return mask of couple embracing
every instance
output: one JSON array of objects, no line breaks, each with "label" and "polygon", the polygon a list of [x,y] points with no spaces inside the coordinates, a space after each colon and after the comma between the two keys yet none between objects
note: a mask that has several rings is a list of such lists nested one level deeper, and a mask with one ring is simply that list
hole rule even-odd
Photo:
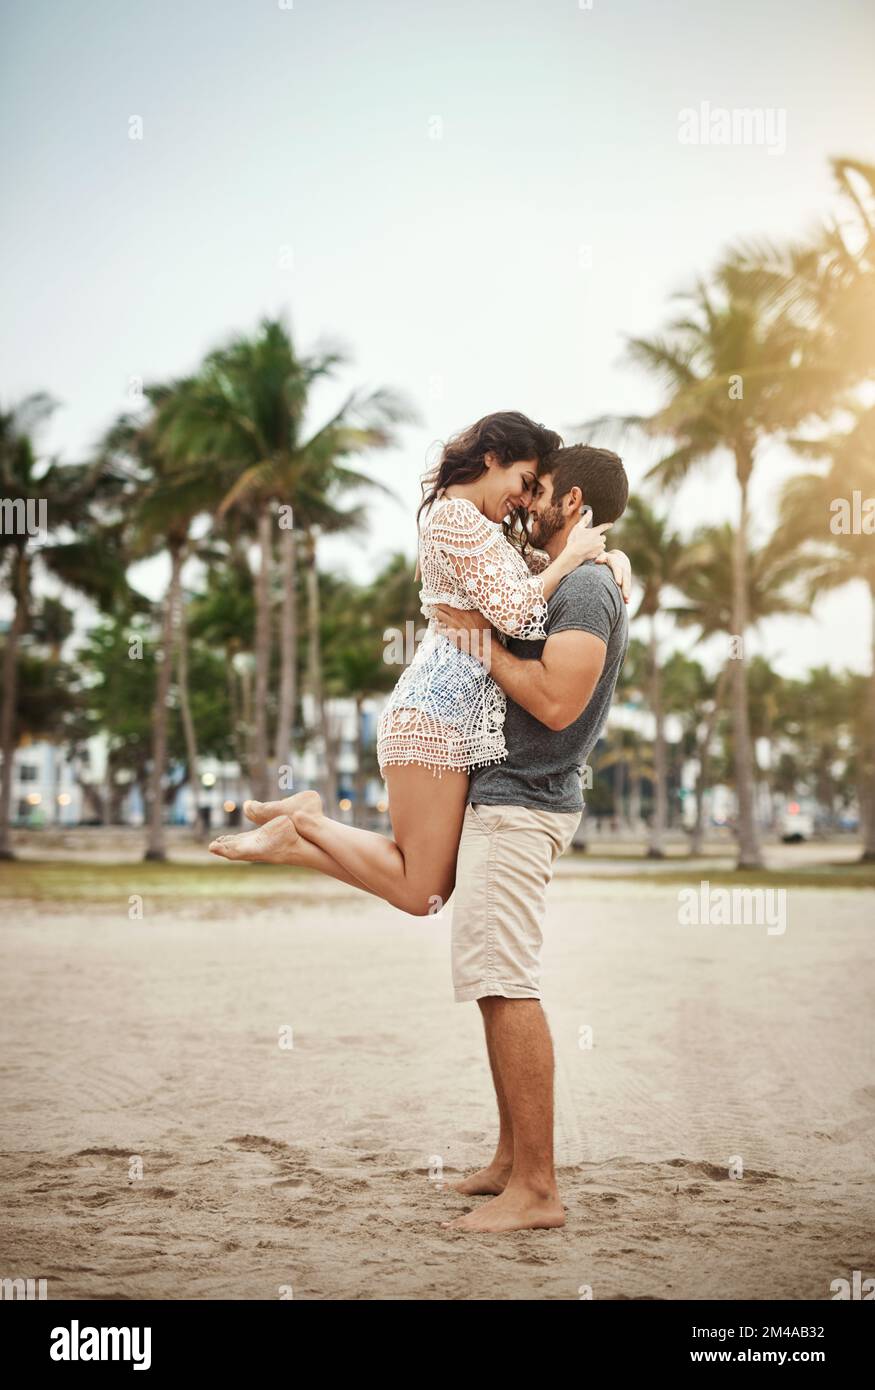
[{"label": "couple embracing", "polygon": [[411,664],[404,670],[381,715],[376,751],[388,793],[393,839],[326,818],[318,794],[309,790],[272,803],[245,802],[244,810],[257,829],[213,841],[209,850],[228,859],[291,864],[319,871],[382,898],[405,913],[425,917],[453,897],[451,957],[455,1001],[478,1001],[500,1116],[496,1152],[486,1167],[456,1184],[456,1191],[491,1199],[446,1225],[452,1229],[491,1232],[564,1225],[553,1160],[553,1049],[540,994],[540,959],[547,890],[557,858],[569,847],[583,811],[580,772],[602,731],[628,644],[629,564],[622,552],[607,550],[604,533],[625,509],[629,485],[619,456],[591,445],[562,446],[561,436],[515,411],[488,415],[450,440],[428,479],[418,517],[422,612],[429,624]]}]

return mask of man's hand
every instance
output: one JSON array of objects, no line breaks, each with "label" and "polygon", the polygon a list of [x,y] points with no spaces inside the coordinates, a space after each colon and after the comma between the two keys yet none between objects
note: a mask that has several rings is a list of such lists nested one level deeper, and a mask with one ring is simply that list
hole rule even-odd
[{"label": "man's hand", "polygon": [[437,612],[439,621],[454,629],[481,630],[491,629],[491,622],[476,610],[463,610],[445,605],[437,605]]},{"label": "man's hand", "polygon": [[[500,687],[524,709],[548,728],[557,731],[567,727],[578,718],[588,703],[603,670],[607,647],[605,640],[584,630],[570,629],[548,636],[540,658],[520,658],[513,656],[499,640],[492,641],[492,625],[478,612],[436,605],[437,630],[463,650],[478,658]],[[475,643],[484,644],[478,651]]]},{"label": "man's hand", "polygon": [[491,647],[492,625],[478,610],[462,610],[445,605],[436,605],[437,631],[450,641],[459,649],[488,664]]}]

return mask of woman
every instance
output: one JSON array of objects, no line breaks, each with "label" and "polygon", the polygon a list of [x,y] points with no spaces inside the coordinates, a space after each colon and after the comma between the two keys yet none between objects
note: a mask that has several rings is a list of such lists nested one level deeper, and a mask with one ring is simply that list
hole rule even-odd
[{"label": "woman", "polygon": [[582,520],[571,532],[565,550],[554,560],[526,548],[525,536],[517,543],[505,518],[520,520],[533,497],[540,462],[562,443],[560,437],[515,411],[487,416],[447,443],[419,510],[429,513],[420,533],[421,599],[429,627],[413,661],[401,676],[381,716],[377,742],[378,762],[387,787],[394,840],[325,818],[318,793],[307,791],[274,803],[245,802],[246,816],[261,823],[261,829],[244,836],[221,837],[210,845],[211,852],[227,858],[267,859],[303,863],[368,890],[408,913],[422,916],[438,910],[453,892],[456,860],[471,768],[507,757],[502,731],[506,698],[480,662],[437,633],[435,611],[438,604],[482,611],[499,633],[529,640],[544,639],[548,599],[562,579],[586,559],[606,560],[604,533],[610,522],[592,529]]}]

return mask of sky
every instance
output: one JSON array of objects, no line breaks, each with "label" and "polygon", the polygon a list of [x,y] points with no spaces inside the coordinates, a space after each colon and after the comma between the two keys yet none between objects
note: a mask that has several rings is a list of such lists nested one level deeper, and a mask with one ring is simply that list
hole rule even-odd
[{"label": "sky", "polygon": [[[0,398],[5,408],[28,392],[45,389],[60,403],[41,447],[65,460],[82,459],[129,400],[131,382],[164,380],[194,370],[204,354],[269,315],[285,314],[301,351],[339,343],[352,360],[313,400],[314,426],[354,387],[390,387],[407,397],[419,417],[400,431],[397,447],[365,462],[396,497],[370,504],[370,534],[324,543],[322,561],[364,581],[399,547],[414,553],[419,482],[437,442],[491,410],[519,409],[576,440],[580,422],[603,414],[647,411],[660,399],[654,383],[622,360],[626,337],[656,333],[675,309],[670,297],[706,273],[726,248],[744,237],[795,238],[809,232],[835,205],[829,156],[875,157],[875,7],[867,0],[735,0],[591,0],[341,0],[153,0],[147,7],[124,0],[6,0],[0,9],[0,150],[7,196],[0,226],[0,276],[6,329],[0,349]],[[805,621],[772,620],[753,642],[787,676],[816,664],[868,670],[868,601],[859,581],[817,603]],[[651,494],[681,531],[735,515],[737,489],[725,465],[715,464],[671,497]],[[679,114],[704,104],[772,113],[768,144],[685,144]],[[774,448],[757,462],[752,540],[769,536],[781,482],[798,465]],[[651,456],[632,438],[621,448],[635,489]],[[160,593],[165,565],[155,560],[136,572],[144,590]]]}]

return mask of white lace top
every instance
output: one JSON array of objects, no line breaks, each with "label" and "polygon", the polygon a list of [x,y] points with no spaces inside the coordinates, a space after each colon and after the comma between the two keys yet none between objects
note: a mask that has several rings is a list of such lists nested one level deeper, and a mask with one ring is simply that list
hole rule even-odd
[{"label": "white lace top", "polygon": [[417,763],[435,769],[465,769],[502,761],[508,755],[502,731],[507,700],[479,660],[460,650],[435,631],[435,608],[439,603],[483,613],[500,633],[526,640],[544,639],[547,608],[540,572],[550,561],[542,552],[533,552],[529,563],[507,540],[500,524],[489,521],[472,502],[461,498],[438,498],[420,532],[421,612],[430,622],[411,664],[402,674],[383,711],[378,732],[377,751],[381,772],[387,765]]}]

